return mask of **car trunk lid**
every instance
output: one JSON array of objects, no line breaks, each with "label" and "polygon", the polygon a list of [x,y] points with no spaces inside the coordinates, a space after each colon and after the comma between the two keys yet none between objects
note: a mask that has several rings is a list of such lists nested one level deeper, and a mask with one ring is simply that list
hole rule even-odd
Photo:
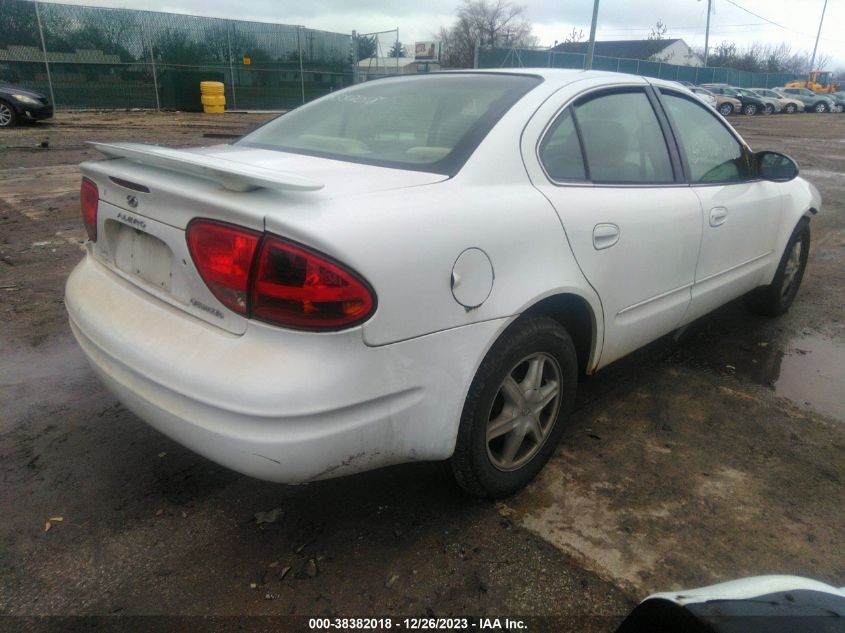
[{"label": "car trunk lid", "polygon": [[[362,213],[366,206],[353,203],[350,198],[375,191],[431,184],[446,179],[445,175],[356,164],[262,149],[225,146],[187,150],[159,151],[165,149],[128,144],[101,147],[112,159],[82,164],[83,175],[96,183],[99,193],[97,242],[91,245],[93,255],[123,279],[178,309],[234,334],[245,332],[247,320],[222,305],[205,285],[190,256],[185,237],[186,226],[195,218],[212,219],[263,232],[269,219],[290,231],[286,236],[306,242],[310,226],[324,220],[326,213]],[[336,199],[350,201],[348,206],[337,205]]]}]

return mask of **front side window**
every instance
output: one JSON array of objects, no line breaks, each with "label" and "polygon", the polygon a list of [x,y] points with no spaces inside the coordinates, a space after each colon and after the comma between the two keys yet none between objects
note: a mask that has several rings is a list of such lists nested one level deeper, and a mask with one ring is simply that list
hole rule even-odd
[{"label": "front side window", "polygon": [[526,93],[540,83],[540,78],[526,75],[488,74],[456,74],[378,80],[354,86],[300,107],[276,119],[243,138],[236,144],[369,164],[447,174],[455,174],[502,115]]},{"label": "front side window", "polygon": [[677,136],[688,163],[690,180],[694,183],[740,182],[749,179],[752,175],[751,159],[748,151],[709,110],[687,98],[676,94],[663,92],[663,100]]},{"label": "front side window", "polygon": [[575,104],[574,115],[581,134],[587,165],[588,177],[595,183],[670,183],[674,181],[671,160],[663,133],[648,97],[640,90],[603,94]]}]

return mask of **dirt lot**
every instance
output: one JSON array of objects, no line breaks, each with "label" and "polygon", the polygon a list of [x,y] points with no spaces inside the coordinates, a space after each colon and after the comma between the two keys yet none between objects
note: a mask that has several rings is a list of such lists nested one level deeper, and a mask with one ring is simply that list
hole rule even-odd
[{"label": "dirt lot", "polygon": [[[96,157],[86,140],[131,140],[176,145],[222,143],[266,119],[266,115],[61,114],[51,123],[0,132],[0,313],[0,343],[0,616],[421,615],[557,615],[581,630],[609,631],[644,594],[754,574],[794,573],[845,586],[845,248],[845,115],[802,115],[732,119],[754,148],[781,150],[793,155],[824,196],[823,212],[815,218],[809,268],[794,308],[776,321],[751,316],[738,301],[695,323],[676,341],[670,336],[611,366],[583,384],[576,413],[551,464],[527,491],[501,504],[465,499],[438,465],[410,465],[294,488],[255,481],[219,467],[162,437],[115,402],[93,376],[71,336],[62,303],[64,280],[81,256],[82,229],[78,209],[78,162]],[[276,522],[257,525],[256,512],[282,508]],[[21,620],[0,619],[0,626],[21,630]]]}]

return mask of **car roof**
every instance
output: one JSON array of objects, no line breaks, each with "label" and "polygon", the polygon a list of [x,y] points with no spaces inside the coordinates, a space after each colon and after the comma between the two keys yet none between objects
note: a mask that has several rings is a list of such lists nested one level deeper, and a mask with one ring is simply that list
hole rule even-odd
[{"label": "car roof", "polygon": [[606,85],[637,84],[650,85],[683,90],[690,89],[676,81],[649,77],[633,74],[608,71],[546,68],[540,68],[518,68],[476,69],[444,71],[437,74],[448,73],[520,74],[540,77],[545,81],[551,82],[560,85],[564,85],[578,81],[601,79]]}]

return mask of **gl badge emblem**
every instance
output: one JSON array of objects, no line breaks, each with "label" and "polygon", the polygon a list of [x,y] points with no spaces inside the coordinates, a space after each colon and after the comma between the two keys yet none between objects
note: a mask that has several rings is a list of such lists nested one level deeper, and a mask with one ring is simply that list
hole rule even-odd
[{"label": "gl badge emblem", "polygon": [[127,203],[130,207],[134,209],[138,206],[138,201],[135,195],[127,195],[126,199]]}]

